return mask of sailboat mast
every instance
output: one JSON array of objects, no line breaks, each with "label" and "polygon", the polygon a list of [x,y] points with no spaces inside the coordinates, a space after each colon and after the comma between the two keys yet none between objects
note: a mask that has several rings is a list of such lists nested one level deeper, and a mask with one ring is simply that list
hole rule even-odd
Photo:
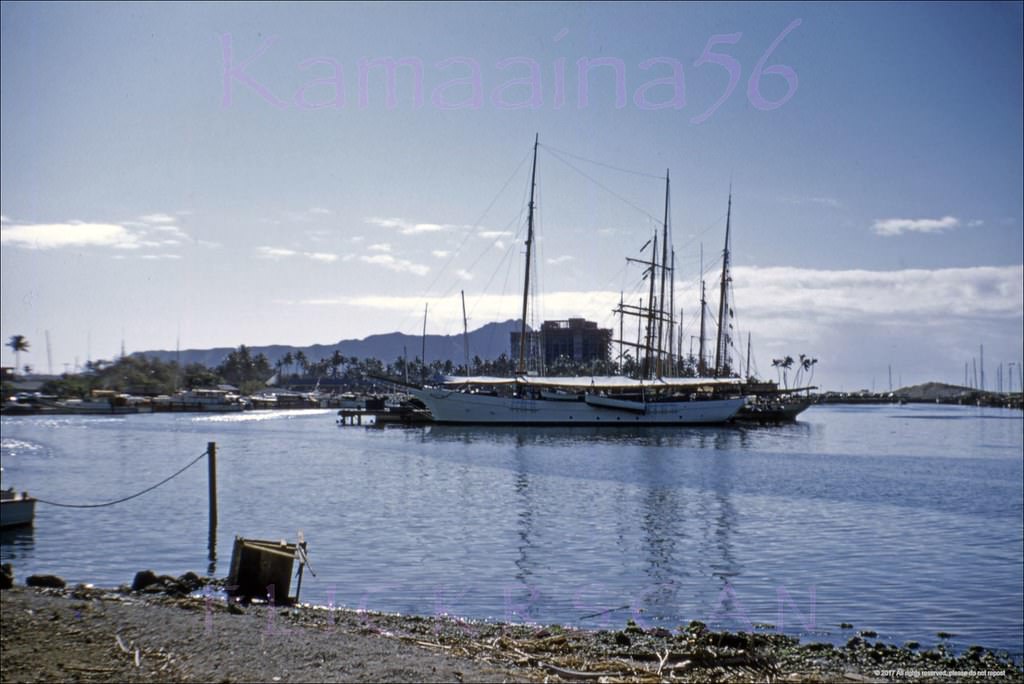
[{"label": "sailboat mast", "polygon": [[528,305],[531,262],[531,253],[533,240],[535,181],[536,173],[537,151],[539,143],[539,133],[535,138],[532,167],[530,197],[528,208],[528,231],[526,243],[526,258],[523,302],[518,370],[518,374],[522,375],[526,373],[525,363],[526,351],[527,305]]},{"label": "sailboat mast", "polygon": [[427,376],[425,352],[428,303],[425,302],[422,340],[421,357],[421,383],[425,382]]},{"label": "sailboat mast", "polygon": [[620,319],[619,350],[618,360],[619,370],[619,374],[622,374],[624,332],[624,317],[625,313],[624,308],[624,293],[620,290],[620,303],[619,307]]},{"label": "sailboat mast", "polygon": [[466,374],[467,378],[470,377],[469,352],[468,335],[468,326],[466,314],[464,290],[460,290],[460,292],[462,303],[462,308],[464,328],[464,349],[466,369]]},{"label": "sailboat mast", "polygon": [[700,303],[701,307],[700,322],[699,347],[698,376],[704,377],[706,371],[705,354],[705,310],[707,306],[706,301],[706,283],[702,278],[701,283],[701,299]]},{"label": "sailboat mast", "polygon": [[666,341],[669,353],[668,357],[669,367],[669,374],[674,377],[678,375],[676,368],[676,356],[674,352],[675,346],[674,291],[674,268],[675,252],[673,248],[671,256],[670,283],[669,294],[669,318],[668,322],[669,326]]},{"label": "sailboat mast", "polygon": [[658,238],[656,232],[652,244],[652,250],[649,275],[650,279],[647,317],[646,350],[647,354],[646,357],[644,377],[654,377],[653,353],[655,332],[654,283],[656,275]]},{"label": "sailboat mast", "polygon": [[727,213],[727,221],[720,288],[718,324],[718,331],[716,344],[715,377],[725,373],[727,364],[728,338],[726,331],[726,317],[728,310],[726,301],[727,297],[727,285],[729,278],[729,246],[731,211],[731,187],[730,189]]},{"label": "sailboat mast", "polygon": [[750,378],[750,371],[751,349],[751,334],[752,333],[748,332],[747,358],[746,359],[746,372],[745,376],[748,381]]},{"label": "sailboat mast", "polygon": [[658,302],[657,341],[657,365],[655,371],[656,375],[663,375],[663,326],[667,263],[668,265],[668,231],[669,191],[669,170],[666,169],[666,186],[662,241],[660,292]]}]

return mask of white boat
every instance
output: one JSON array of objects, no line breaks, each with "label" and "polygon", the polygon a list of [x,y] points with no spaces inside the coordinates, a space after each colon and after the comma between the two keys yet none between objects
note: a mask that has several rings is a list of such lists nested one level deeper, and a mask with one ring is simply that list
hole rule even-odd
[{"label": "white boat", "polygon": [[162,410],[179,411],[222,412],[242,411],[244,407],[240,396],[229,389],[197,388],[185,391],[180,391],[174,395],[157,397],[154,404]]},{"label": "white boat", "polygon": [[0,528],[5,528],[32,525],[34,520],[34,512],[36,500],[25,492],[18,493],[12,488],[5,490],[0,490]]},{"label": "white boat", "polygon": [[[406,389],[430,410],[434,422],[450,424],[569,425],[674,425],[722,423],[732,418],[745,403],[742,396],[721,396],[739,388],[739,379],[669,378],[643,381],[624,377],[581,377],[565,378],[520,376],[515,378],[476,377],[452,379],[437,387]],[[553,390],[562,390],[562,394],[553,399]],[[573,399],[565,393],[573,390],[578,392]]]},{"label": "white boat", "polygon": [[[671,310],[649,308],[646,312],[636,312],[648,319],[648,341],[636,346],[646,354],[643,378],[612,377],[540,377],[526,374],[525,354],[527,337],[526,326],[532,251],[537,151],[539,140],[535,140],[531,180],[526,247],[526,260],[518,375],[512,378],[482,377],[447,378],[431,387],[410,388],[406,390],[427,407],[434,422],[455,424],[557,425],[674,425],[723,423],[731,419],[745,404],[738,378],[662,377],[666,369],[672,368],[661,345],[663,325],[672,322]],[[649,271],[652,293],[656,269],[660,268],[662,277],[660,301],[664,301],[666,257],[657,265],[657,243],[655,239]],[[666,176],[666,235],[668,215],[668,180]],[[669,327],[668,340],[673,338]]]}]

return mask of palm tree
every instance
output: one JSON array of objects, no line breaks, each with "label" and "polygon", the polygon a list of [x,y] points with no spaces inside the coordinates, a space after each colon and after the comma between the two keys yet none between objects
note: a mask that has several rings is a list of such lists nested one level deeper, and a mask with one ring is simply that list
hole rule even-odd
[{"label": "palm tree", "polygon": [[781,365],[784,370],[783,374],[784,384],[785,387],[788,388],[788,370],[793,366],[794,360],[791,356],[787,355],[782,361]]},{"label": "palm tree", "polygon": [[295,360],[298,365],[303,369],[303,376],[305,377],[308,373],[308,362],[307,358],[305,354],[302,350],[298,350],[295,355]]},{"label": "palm tree", "polygon": [[330,365],[332,369],[332,375],[336,378],[338,374],[338,369],[345,361],[345,357],[336,349],[330,358]]},{"label": "palm tree", "polygon": [[771,365],[776,368],[777,372],[778,382],[781,383],[782,381],[781,374],[781,370],[784,360],[776,358],[772,360]]},{"label": "palm tree", "polygon": [[12,335],[6,345],[6,346],[10,347],[16,356],[15,371],[20,365],[20,352],[29,350],[30,345],[26,338],[22,335]]},{"label": "palm tree", "polygon": [[281,360],[282,364],[287,366],[291,366],[293,362],[293,354],[289,351],[283,356]]}]

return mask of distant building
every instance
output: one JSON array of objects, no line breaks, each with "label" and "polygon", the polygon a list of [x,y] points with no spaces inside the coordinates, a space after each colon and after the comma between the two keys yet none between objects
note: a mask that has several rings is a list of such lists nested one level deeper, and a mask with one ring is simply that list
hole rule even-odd
[{"label": "distant building", "polygon": [[[561,357],[576,363],[586,363],[594,361],[609,361],[612,336],[612,330],[599,328],[597,323],[580,318],[571,318],[566,320],[544,322],[539,332],[531,331],[527,333],[528,348],[543,350],[543,359],[546,366],[552,365]],[[510,336],[511,340],[511,358],[518,359],[521,332],[512,332]]]}]

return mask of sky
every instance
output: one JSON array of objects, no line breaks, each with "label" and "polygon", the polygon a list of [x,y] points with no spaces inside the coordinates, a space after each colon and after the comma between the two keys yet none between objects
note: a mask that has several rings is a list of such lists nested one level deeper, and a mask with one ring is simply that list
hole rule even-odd
[{"label": "sky", "polygon": [[[32,346],[20,363],[59,373],[122,351],[269,344],[310,345],[394,331],[420,334],[426,304],[428,333],[461,333],[463,290],[470,328],[520,316],[531,151],[538,135],[534,322],[580,315],[618,329],[612,309],[621,296],[634,303],[648,291],[635,258],[663,221],[668,170],[677,309],[682,309],[686,351],[697,337],[701,274],[714,311],[730,190],[735,357],[744,358],[749,333],[755,371],[773,378],[772,358],[803,353],[818,359],[814,383],[828,389],[888,389],[891,366],[894,386],[933,381],[960,383],[983,347],[987,389],[1024,364],[1024,126],[1021,3],[659,3],[77,4],[0,2],[0,232],[1,336],[24,335]],[[0,360],[13,366],[15,354],[5,345]]]}]

